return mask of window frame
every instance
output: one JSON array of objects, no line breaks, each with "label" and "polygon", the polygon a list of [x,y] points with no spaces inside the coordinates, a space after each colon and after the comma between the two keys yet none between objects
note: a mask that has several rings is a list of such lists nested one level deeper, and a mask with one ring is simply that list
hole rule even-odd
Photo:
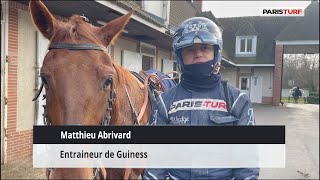
[{"label": "window frame", "polygon": [[167,0],[163,1],[163,0],[161,1],[159,0],[159,2],[162,2],[162,9],[163,7],[161,14],[162,15],[158,15],[151,10],[151,11],[146,8],[148,1],[149,0],[142,0],[141,3],[141,8],[146,11],[154,15],[163,19],[165,23],[166,27],[167,26],[169,25],[170,11],[170,1]]},{"label": "window frame", "polygon": [[[255,36],[236,36],[236,49],[235,47],[236,53],[235,51],[236,56],[255,56],[256,54],[257,38],[256,34]],[[251,45],[251,52],[248,52],[247,50],[247,46],[248,40],[252,39],[250,40],[252,40]],[[244,40],[245,40],[245,52],[241,52],[240,49],[241,51],[241,41]]]},{"label": "window frame", "polygon": [[[143,56],[146,56],[152,58],[152,68],[153,70],[156,66],[156,61],[157,51],[157,47],[153,45],[146,43],[140,41],[139,53],[141,54],[142,60],[141,58],[143,64]],[[143,46],[147,48],[153,49],[155,53],[156,54],[152,54],[144,53],[142,52],[142,48]]]}]

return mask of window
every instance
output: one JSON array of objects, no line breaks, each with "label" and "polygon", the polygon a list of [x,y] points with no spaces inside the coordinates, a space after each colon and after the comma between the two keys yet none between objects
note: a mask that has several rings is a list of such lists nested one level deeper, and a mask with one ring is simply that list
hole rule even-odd
[{"label": "window", "polygon": [[154,45],[149,44],[141,42],[140,43],[140,53],[142,56],[142,69],[145,70],[153,69],[155,66],[156,48]]},{"label": "window", "polygon": [[144,71],[151,69],[153,69],[153,57],[148,56],[144,55],[142,57],[142,70],[146,70]]},{"label": "window", "polygon": [[252,51],[252,39],[248,38],[244,38],[246,39],[239,39],[241,40],[240,47],[240,53],[251,53]]},{"label": "window", "polygon": [[255,56],[256,52],[257,36],[237,36],[236,39],[236,56]]},{"label": "window", "polygon": [[156,19],[163,23],[169,25],[170,1],[162,1],[156,0],[148,1],[150,0],[146,0],[142,1],[142,9],[158,17]]},{"label": "window", "polygon": [[240,87],[241,90],[248,90],[249,88],[249,78],[245,77],[247,78],[241,78],[241,82]]}]

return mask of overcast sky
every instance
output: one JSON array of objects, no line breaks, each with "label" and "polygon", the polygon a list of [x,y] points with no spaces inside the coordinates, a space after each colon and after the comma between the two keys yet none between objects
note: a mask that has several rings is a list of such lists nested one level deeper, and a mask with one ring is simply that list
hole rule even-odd
[{"label": "overcast sky", "polygon": [[309,5],[311,1],[208,1],[204,0],[203,3],[203,11],[212,11],[213,15],[218,18],[223,17],[229,17],[250,16],[261,16],[262,14],[262,9],[267,8],[300,8],[304,9]]}]

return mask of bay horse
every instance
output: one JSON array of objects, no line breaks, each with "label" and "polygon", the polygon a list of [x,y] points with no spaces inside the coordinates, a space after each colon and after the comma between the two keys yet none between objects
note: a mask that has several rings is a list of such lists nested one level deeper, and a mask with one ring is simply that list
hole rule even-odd
[{"label": "bay horse", "polygon": [[[151,103],[147,102],[145,110],[141,118],[140,122],[135,122],[131,112],[133,106],[138,112],[143,105],[145,87],[129,71],[122,67],[113,63],[110,56],[106,51],[106,47],[114,42],[128,22],[133,11],[114,20],[101,27],[96,27],[92,25],[84,18],[78,15],[74,15],[66,19],[55,18],[40,0],[30,0],[29,5],[30,13],[34,24],[44,37],[50,41],[49,47],[41,68],[40,74],[46,95],[46,125],[123,125],[146,124],[151,114]],[[124,169],[114,168],[107,169],[77,168],[56,168],[47,170],[46,175],[48,179],[137,179],[143,173],[143,169],[134,169],[128,168]]]}]

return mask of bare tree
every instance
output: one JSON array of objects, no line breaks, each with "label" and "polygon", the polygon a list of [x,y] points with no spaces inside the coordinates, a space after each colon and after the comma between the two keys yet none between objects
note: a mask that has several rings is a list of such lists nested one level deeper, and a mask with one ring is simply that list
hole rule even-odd
[{"label": "bare tree", "polygon": [[[283,88],[291,88],[294,86],[299,86],[308,89],[312,91],[319,91],[319,54],[286,54],[285,56],[284,54],[283,67]],[[291,86],[287,84],[290,79],[293,83]]]}]

